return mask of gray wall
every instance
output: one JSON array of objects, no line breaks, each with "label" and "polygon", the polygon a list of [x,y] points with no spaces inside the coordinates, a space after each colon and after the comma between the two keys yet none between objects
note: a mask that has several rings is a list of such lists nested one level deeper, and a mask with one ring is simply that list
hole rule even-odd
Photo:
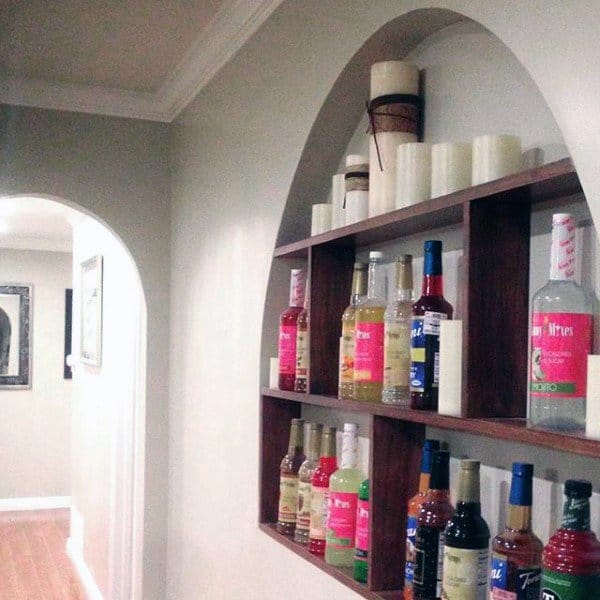
[{"label": "gray wall", "polygon": [[169,363],[168,338],[169,293],[168,288],[169,253],[169,178],[167,125],[131,120],[7,106],[0,106],[0,195],[37,194],[57,197],[98,217],[122,240],[136,263],[145,295],[148,329],[145,478],[144,598],[164,598],[166,523],[167,435],[167,388]]},{"label": "gray wall", "polygon": [[[171,326],[174,372],[171,378],[170,425],[170,480],[168,598],[180,599],[197,597],[258,598],[350,597],[351,592],[260,533],[256,527],[258,492],[258,401],[263,304],[268,282],[284,282],[288,265],[278,265],[270,272],[272,251],[285,210],[280,239],[302,236],[307,205],[327,196],[329,175],[335,170],[356,127],[366,92],[366,76],[355,71],[370,58],[387,58],[394,47],[384,42],[343,70],[365,41],[388,21],[409,10],[434,5],[422,0],[355,2],[286,1],[236,58],[205,88],[177,124],[173,135],[172,298]],[[592,3],[532,2],[518,5],[507,1],[439,1],[435,4],[464,12],[497,34],[525,66],[544,95],[575,160],[596,216],[600,216],[596,202],[600,181],[593,166],[600,142],[594,132],[600,116],[596,101],[600,80],[591,63],[599,54],[596,32],[600,22]],[[273,354],[276,316],[284,301],[285,292],[268,296],[263,359]],[[508,445],[501,452],[518,454],[518,449]],[[414,30],[427,31],[427,26],[417,22]],[[557,144],[555,129],[547,142]],[[266,383],[265,360],[261,380]],[[302,169],[295,173],[302,156]]]}]

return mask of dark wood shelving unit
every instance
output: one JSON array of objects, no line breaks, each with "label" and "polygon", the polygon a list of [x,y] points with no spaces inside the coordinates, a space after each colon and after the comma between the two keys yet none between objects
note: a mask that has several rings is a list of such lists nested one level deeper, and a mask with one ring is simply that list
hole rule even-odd
[{"label": "dark wood shelving unit", "polygon": [[[264,532],[366,598],[400,598],[403,583],[407,500],[417,491],[420,457],[426,426],[551,448],[585,456],[600,457],[600,442],[576,435],[527,428],[525,420],[526,396],[530,222],[532,208],[544,201],[555,207],[583,199],[582,189],[570,158],[539,167],[276,248],[275,258],[306,258],[311,284],[309,308],[311,369],[308,395],[265,388],[261,392],[260,473],[259,524]],[[462,225],[465,275],[461,290],[464,328],[462,418],[380,404],[338,400],[337,396],[337,371],[341,315],[348,302],[356,250],[419,233],[436,230],[451,225]],[[306,548],[277,533],[272,524],[277,520],[279,484],[279,464],[287,448],[290,419],[301,416],[303,404],[367,414],[371,433],[370,458],[371,493],[369,579],[367,586],[356,583],[347,571],[336,569],[308,553]]]}]

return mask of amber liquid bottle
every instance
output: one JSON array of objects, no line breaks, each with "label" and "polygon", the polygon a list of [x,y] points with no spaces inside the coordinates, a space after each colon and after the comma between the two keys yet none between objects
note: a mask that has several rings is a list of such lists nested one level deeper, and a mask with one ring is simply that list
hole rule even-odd
[{"label": "amber liquid bottle", "polygon": [[411,338],[411,381],[410,385],[411,395],[411,409],[437,410],[438,405],[440,320],[452,319],[453,311],[452,305],[446,301],[443,294],[442,255],[442,241],[425,241],[424,250],[424,265],[422,295],[413,306],[413,314]]},{"label": "amber liquid bottle", "polygon": [[281,315],[280,319],[278,352],[279,358],[279,389],[289,391],[294,391],[295,382],[296,362],[297,322],[299,316],[303,309],[304,304],[305,284],[305,275],[303,270],[299,269],[292,269],[291,273],[290,294],[289,306]]},{"label": "amber liquid bottle", "polygon": [[294,391],[304,393],[308,392],[308,383],[310,364],[309,324],[308,308],[309,294],[307,289],[304,296],[304,305],[303,309],[298,316],[297,323],[296,356],[296,361]]},{"label": "amber liquid bottle", "polygon": [[415,565],[413,584],[413,593],[415,600],[440,600],[442,589],[443,552],[444,548],[444,531],[449,521],[454,514],[454,509],[450,503],[449,482],[449,453],[445,451],[435,451],[433,456],[430,486],[426,499],[419,512],[415,544],[416,548]]},{"label": "amber liquid bottle", "polygon": [[503,532],[494,538],[492,545],[492,558],[490,580],[490,600],[538,600],[540,593],[541,567],[543,544],[531,530],[532,509],[532,491],[533,465],[525,463],[513,463],[507,526]]},{"label": "amber liquid bottle", "polygon": [[361,298],[365,296],[367,292],[367,263],[356,262],[354,266],[350,303],[342,315],[342,336],[339,379],[339,398],[348,400],[354,398],[354,373],[356,309]]},{"label": "amber liquid bottle", "polygon": [[419,489],[417,494],[411,498],[408,504],[406,549],[405,570],[405,580],[403,594],[404,600],[413,600],[413,585],[416,547],[415,549],[415,544],[418,516],[420,510],[429,490],[433,453],[441,448],[438,440],[426,439],[423,446],[420,472]]},{"label": "amber liquid bottle", "polygon": [[311,496],[309,538],[309,552],[321,556],[325,555],[326,541],[327,508],[329,497],[329,484],[331,475],[338,469],[336,450],[336,427],[324,426],[323,431],[321,453],[319,465],[314,472],[311,481]]},{"label": "amber liquid bottle", "polygon": [[600,598],[600,543],[590,528],[590,499],[592,492],[591,482],[582,480],[566,480],[565,485],[565,493],[566,497],[563,512],[562,526],[556,531],[543,551],[543,566],[541,600],[595,600]]},{"label": "amber liquid bottle", "polygon": [[285,535],[293,536],[296,525],[296,514],[299,479],[298,472],[305,459],[303,451],[303,437],[304,419],[292,419],[288,450],[280,465],[280,488],[277,531]]},{"label": "amber liquid bottle", "polygon": [[481,515],[479,462],[474,460],[461,460],[456,512],[447,525],[444,535],[443,575],[442,596],[444,600],[486,600],[489,563],[489,550],[490,532],[487,524]]}]

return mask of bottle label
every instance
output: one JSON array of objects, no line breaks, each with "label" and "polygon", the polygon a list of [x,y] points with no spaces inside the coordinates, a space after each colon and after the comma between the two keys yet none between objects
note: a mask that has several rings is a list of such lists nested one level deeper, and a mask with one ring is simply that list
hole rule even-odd
[{"label": "bottle label", "polygon": [[542,581],[541,600],[589,600],[600,598],[600,575],[574,575],[556,572],[544,569],[542,577]]},{"label": "bottle label", "polygon": [[415,560],[416,552],[415,544],[417,525],[417,517],[409,514],[407,521],[406,557],[405,560],[405,587],[407,586],[411,587],[413,583],[414,577]]},{"label": "bottle label", "polygon": [[356,532],[356,522],[358,497],[357,493],[337,492],[330,492],[328,502],[327,525],[327,547],[335,549],[346,549],[354,547]]},{"label": "bottle label", "polygon": [[530,567],[518,566],[512,561],[505,556],[497,553],[493,553],[492,557],[490,581],[490,596],[491,600],[539,600],[540,594],[541,569],[537,567]]},{"label": "bottle label", "polygon": [[590,503],[588,498],[567,498],[563,508],[562,527],[565,528],[582,531],[590,529],[591,525],[590,514]]},{"label": "bottle label", "polygon": [[356,559],[366,562],[368,557],[369,535],[369,501],[359,499],[357,503],[356,531],[355,544],[356,549],[355,556]]},{"label": "bottle label", "polygon": [[297,505],[296,528],[301,530],[308,531],[310,526],[310,516],[311,494],[311,484],[307,482],[299,482],[298,489]]},{"label": "bottle label", "polygon": [[486,600],[487,592],[487,583],[489,563],[489,555],[488,548],[482,549],[462,549],[446,546],[444,550],[443,569],[443,587],[442,597],[446,600]]},{"label": "bottle label", "polygon": [[324,487],[312,486],[310,506],[310,522],[309,535],[311,539],[320,540],[325,540],[325,526],[327,519],[328,487]]},{"label": "bottle label", "polygon": [[384,336],[384,326],[383,322],[378,323],[368,322],[357,322],[356,327],[354,370],[354,381],[366,383],[383,383],[383,358]]},{"label": "bottle label", "polygon": [[444,545],[443,530],[423,527],[418,527],[416,533],[415,544],[416,548],[415,555],[415,563],[413,583],[415,593],[415,597],[428,598],[438,598],[441,596],[442,584]]},{"label": "bottle label", "polygon": [[282,475],[280,478],[280,489],[278,522],[289,523],[296,523],[296,510],[298,491],[298,477],[291,475]]},{"label": "bottle label", "polygon": [[448,319],[446,314],[427,310],[424,315],[413,317],[411,335],[411,351],[410,390],[416,392],[422,392],[433,387],[439,387],[439,343],[440,321]]},{"label": "bottle label", "polygon": [[355,351],[354,328],[349,332],[343,332],[342,338],[340,362],[340,383],[352,384],[354,380],[354,359]]},{"label": "bottle label", "polygon": [[298,379],[307,379],[309,367],[309,332],[306,330],[298,328],[297,331],[296,354],[296,358],[295,377]]},{"label": "bottle label", "polygon": [[296,325],[280,325],[279,340],[279,347],[278,351],[279,355],[279,371],[280,375],[295,375],[296,367],[296,352],[297,330]]},{"label": "bottle label", "polygon": [[592,337],[592,317],[588,314],[562,313],[534,313],[532,318],[531,359],[531,371],[530,388],[532,397],[539,398],[580,398],[586,396],[587,356],[591,351]]},{"label": "bottle label", "polygon": [[384,351],[384,369],[383,378],[384,388],[403,387],[408,387],[410,384],[410,376],[411,356],[410,352],[411,328],[409,323],[405,321],[400,323],[386,323],[385,328]]}]

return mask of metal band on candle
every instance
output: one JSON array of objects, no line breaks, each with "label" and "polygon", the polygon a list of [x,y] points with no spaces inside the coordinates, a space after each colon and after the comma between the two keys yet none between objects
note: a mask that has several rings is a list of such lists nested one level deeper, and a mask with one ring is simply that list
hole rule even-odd
[{"label": "metal band on candle", "polygon": [[[345,174],[345,190],[346,194],[352,191],[369,191],[369,168],[368,164],[361,164],[359,165],[354,165],[347,167],[347,171]],[[344,202],[343,207],[346,208],[346,197],[344,197]]]},{"label": "metal band on candle", "polygon": [[407,94],[391,94],[375,98],[367,103],[367,112],[369,120],[369,128],[368,132],[374,136],[374,140],[377,151],[380,170],[383,170],[377,137],[377,133],[390,132],[398,132],[409,133],[419,136],[420,126],[421,103],[419,95]]}]

